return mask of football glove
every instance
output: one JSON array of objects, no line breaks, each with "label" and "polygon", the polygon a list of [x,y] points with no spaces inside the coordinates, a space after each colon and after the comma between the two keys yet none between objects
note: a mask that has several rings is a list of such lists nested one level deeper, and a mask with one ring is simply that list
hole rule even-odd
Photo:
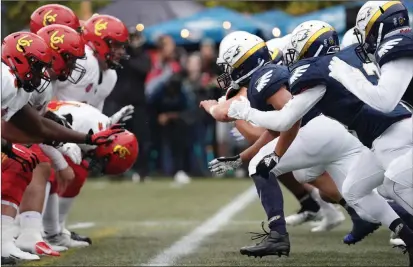
[{"label": "football glove", "polygon": [[239,100],[233,100],[228,110],[228,117],[241,120],[248,120],[248,116],[251,109],[250,103],[246,97],[242,96],[241,96]]},{"label": "football glove", "polygon": [[117,124],[113,125],[109,128],[105,130],[99,132],[95,134],[91,133],[86,134],[85,144],[92,145],[98,145],[107,144],[112,142],[112,139],[110,139],[111,136],[125,131],[124,126],[124,124]]},{"label": "football glove", "polygon": [[219,176],[223,175],[228,171],[236,169],[242,165],[242,161],[239,154],[235,156],[231,157],[220,157],[215,159],[210,162],[209,163],[209,168],[212,173],[217,175]]},{"label": "football glove", "polygon": [[260,161],[256,167],[256,173],[262,177],[268,179],[270,171],[278,164],[279,160],[279,156],[274,152],[266,156]]},{"label": "football glove", "polygon": [[7,157],[16,161],[22,165],[23,171],[28,172],[32,172],[39,163],[39,159],[38,159],[37,155],[28,148],[22,145],[19,145],[8,143],[6,145],[2,146],[2,151]]},{"label": "football glove", "polygon": [[244,137],[239,131],[236,127],[233,127],[230,132],[230,133],[235,140],[239,142],[245,139]]},{"label": "football glove", "polygon": [[120,110],[110,117],[110,120],[112,125],[120,122],[124,122],[132,118],[132,116],[134,112],[134,106],[132,105],[127,105],[129,106],[125,106],[122,108]]},{"label": "football glove", "polygon": [[71,143],[67,143],[62,146],[63,147],[58,148],[59,152],[60,152],[64,155],[70,158],[73,163],[77,165],[80,165],[82,160],[82,155],[80,147],[78,145]]}]

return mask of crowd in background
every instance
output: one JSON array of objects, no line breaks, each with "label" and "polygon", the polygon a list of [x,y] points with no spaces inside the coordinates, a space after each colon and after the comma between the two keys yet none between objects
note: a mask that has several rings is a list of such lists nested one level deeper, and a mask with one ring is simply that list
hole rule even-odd
[{"label": "crowd in background", "polygon": [[177,47],[173,39],[168,36],[160,36],[155,49],[148,50],[143,47],[144,41],[139,32],[134,31],[130,37],[130,44],[127,51],[130,56],[129,60],[122,62],[123,69],[118,70],[118,79],[114,90],[104,103],[104,114],[111,115],[124,106],[131,104],[135,107],[134,117],[127,124],[127,128],[136,135],[139,143],[139,157],[132,171],[132,175],[137,175],[142,179],[148,176],[171,176],[179,174],[187,176],[210,176],[207,166],[207,162],[218,156],[231,155],[240,144],[234,141],[230,134],[231,124],[217,122],[199,106],[200,101],[208,99],[217,99],[225,93],[217,86],[216,78],[219,72],[215,63],[217,56],[216,44],[208,39],[202,41],[197,51],[187,51],[181,47]]}]

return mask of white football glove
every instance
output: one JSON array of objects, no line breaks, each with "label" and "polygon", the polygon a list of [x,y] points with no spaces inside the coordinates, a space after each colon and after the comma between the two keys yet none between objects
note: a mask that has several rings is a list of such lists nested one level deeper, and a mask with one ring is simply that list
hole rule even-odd
[{"label": "white football glove", "polygon": [[242,165],[242,161],[239,155],[231,157],[220,157],[215,159],[210,162],[209,163],[209,168],[212,173],[221,176],[225,174],[228,171],[236,169]]},{"label": "white football glove", "polygon": [[77,165],[80,165],[82,160],[82,155],[81,150],[79,146],[73,143],[66,143],[61,147],[57,149],[64,155],[70,158],[73,163]]},{"label": "white football glove", "polygon": [[219,103],[217,104],[220,104],[226,101],[227,99],[226,100],[226,95],[225,95],[221,97],[220,97],[217,102]]},{"label": "white football glove", "polygon": [[132,114],[134,113],[134,106],[132,105],[127,105],[129,106],[125,106],[122,108],[120,110],[110,117],[110,120],[112,125],[120,122],[124,122],[132,118]]},{"label": "white football glove", "polygon": [[328,67],[330,71],[329,76],[333,78],[342,84],[345,85],[346,82],[352,82],[350,78],[349,80],[349,75],[355,71],[356,69],[349,65],[348,64],[337,57],[333,57],[330,62],[329,67]]},{"label": "white football glove", "polygon": [[243,135],[242,135],[236,127],[233,127],[230,132],[233,137],[234,137],[236,141],[241,141],[245,139]]},{"label": "white football glove", "polygon": [[241,96],[239,100],[233,100],[231,104],[228,111],[228,117],[241,120],[248,120],[248,116],[251,109],[249,100],[243,96]]}]

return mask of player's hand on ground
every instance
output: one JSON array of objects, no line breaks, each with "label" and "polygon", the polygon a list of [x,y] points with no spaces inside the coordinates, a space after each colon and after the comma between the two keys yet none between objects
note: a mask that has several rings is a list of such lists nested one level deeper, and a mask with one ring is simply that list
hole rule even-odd
[{"label": "player's hand on ground", "polygon": [[228,117],[241,120],[248,120],[248,116],[251,109],[250,103],[246,97],[242,96],[241,96],[239,100],[233,100],[228,110]]},{"label": "player's hand on ground", "polygon": [[6,154],[9,158],[14,160],[20,163],[22,167],[25,172],[32,172],[39,163],[39,159],[38,159],[37,155],[28,148],[22,145],[12,144],[10,143],[3,147],[2,152]]},{"label": "player's hand on ground", "polygon": [[94,145],[101,145],[110,143],[112,141],[111,137],[114,135],[125,131],[124,126],[124,124],[117,124],[113,125],[109,128],[105,130],[99,132],[95,134],[90,134],[92,133],[87,134],[85,142],[85,144]]},{"label": "player's hand on ground", "polygon": [[134,106],[132,105],[127,105],[120,109],[120,110],[110,117],[111,123],[111,124],[115,124],[119,122],[124,122],[132,118],[132,116],[134,112]]},{"label": "player's hand on ground", "polygon": [[272,153],[266,156],[260,161],[256,167],[256,173],[261,176],[265,178],[269,178],[269,174],[272,169],[278,164],[279,160],[279,156],[275,154],[275,152]]},{"label": "player's hand on ground", "polygon": [[80,148],[78,145],[71,143],[67,143],[62,146],[63,147],[58,148],[59,152],[60,152],[64,155],[70,158],[73,163],[77,165],[80,165],[82,160],[82,153]]},{"label": "player's hand on ground", "polygon": [[75,174],[73,170],[70,166],[69,166],[64,169],[57,172],[57,176],[56,176],[58,187],[58,193],[63,193],[67,188],[73,181],[75,177]]},{"label": "player's hand on ground", "polygon": [[220,157],[215,159],[210,162],[209,163],[209,168],[212,173],[215,174],[219,176],[223,175],[228,171],[236,169],[242,165],[242,161],[239,154],[238,156],[228,157]]}]

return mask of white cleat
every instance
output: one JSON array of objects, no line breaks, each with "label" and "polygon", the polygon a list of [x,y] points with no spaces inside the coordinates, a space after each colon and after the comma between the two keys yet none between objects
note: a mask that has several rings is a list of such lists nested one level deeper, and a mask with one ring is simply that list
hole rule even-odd
[{"label": "white cleat", "polygon": [[71,235],[69,231],[65,229],[59,234],[51,236],[46,236],[45,239],[47,242],[53,246],[61,246],[69,248],[80,248],[89,246],[89,243],[83,241],[79,241],[71,239]]},{"label": "white cleat", "polygon": [[7,258],[13,258],[19,260],[25,260],[30,261],[35,260],[39,260],[40,258],[39,256],[31,253],[25,252],[21,250],[17,247],[13,241],[9,241],[9,242],[2,243],[2,247],[1,256]]},{"label": "white cleat", "polygon": [[305,211],[287,216],[285,219],[287,225],[293,226],[297,226],[307,222],[312,221],[322,220],[322,213],[321,209],[317,212]]},{"label": "white cleat", "polygon": [[60,256],[60,253],[44,241],[40,233],[40,232],[25,230],[26,231],[22,231],[22,232],[16,240],[16,246],[23,251],[32,253],[41,256]]},{"label": "white cleat", "polygon": [[345,217],[343,213],[333,205],[331,204],[328,206],[331,208],[327,209],[323,209],[323,211],[324,215],[322,220],[316,226],[311,229],[311,232],[320,232],[329,231],[338,226],[345,220]]},{"label": "white cleat", "polygon": [[395,234],[392,232],[391,232],[389,244],[390,242],[390,245],[395,246],[402,246],[406,247],[406,246],[405,242],[401,239]]}]

